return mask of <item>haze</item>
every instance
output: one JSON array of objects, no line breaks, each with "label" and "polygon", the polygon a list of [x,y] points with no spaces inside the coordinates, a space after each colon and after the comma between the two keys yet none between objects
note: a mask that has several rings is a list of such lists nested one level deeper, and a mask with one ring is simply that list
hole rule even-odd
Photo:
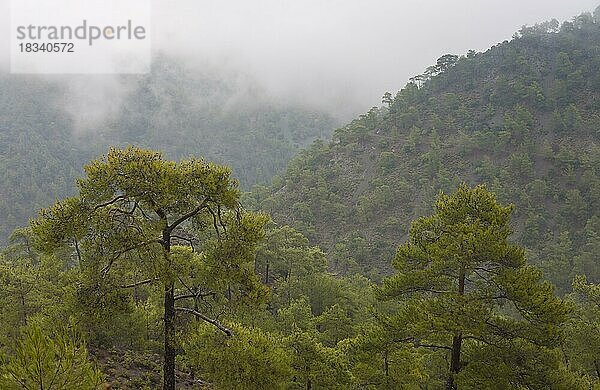
[{"label": "haze", "polygon": [[[459,0],[455,1],[323,0],[283,1],[279,0],[243,1],[154,0],[153,5],[152,42],[154,51],[181,58],[191,67],[200,71],[207,66],[245,74],[276,98],[301,102],[308,105],[321,107],[345,119],[380,103],[380,97],[386,91],[394,92],[402,87],[410,77],[421,72],[444,53],[464,54],[470,49],[481,51],[512,36],[520,27],[555,18],[563,22],[584,11],[593,11],[599,0],[493,0],[489,1]],[[89,96],[94,102],[107,93],[117,95],[118,83],[108,83],[108,88],[102,79],[97,79],[92,88],[78,76],[68,77],[74,83],[70,89],[77,99]],[[0,25],[3,29],[0,41],[2,52],[2,72],[7,72],[8,53],[9,1],[0,0]]]}]

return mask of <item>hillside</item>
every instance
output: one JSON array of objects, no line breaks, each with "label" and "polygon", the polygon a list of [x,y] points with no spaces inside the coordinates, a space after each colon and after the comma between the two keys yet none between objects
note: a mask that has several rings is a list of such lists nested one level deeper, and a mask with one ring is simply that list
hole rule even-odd
[{"label": "hillside", "polygon": [[[74,107],[91,108],[84,105],[67,101],[69,83],[59,79],[43,79],[30,76],[0,76],[0,162],[0,244],[5,241],[14,228],[24,225],[41,208],[56,200],[72,193],[74,179],[81,175],[83,164],[105,152],[109,146],[137,145],[161,150],[174,159],[196,155],[231,166],[244,187],[270,180],[273,175],[281,172],[297,151],[317,138],[327,137],[338,124],[328,113],[299,106],[275,101],[264,94],[252,81],[217,71],[201,73],[187,68],[174,60],[163,57],[155,60],[152,73],[148,75],[123,77],[117,81],[125,91],[123,99],[115,111],[94,122],[87,123],[87,112],[72,113]],[[91,100],[95,104],[108,105],[116,103]]]},{"label": "hillside", "polygon": [[326,250],[336,272],[358,270],[378,278],[389,271],[389,263],[397,246],[406,239],[410,221],[416,217],[430,213],[434,198],[440,191],[451,192],[463,181],[470,184],[485,183],[501,200],[515,204],[514,239],[528,248],[530,260],[543,268],[546,275],[564,291],[568,290],[574,273],[585,273],[591,281],[600,282],[600,273],[595,263],[600,229],[600,13],[598,9],[594,16],[585,14],[561,25],[554,21],[522,29],[512,40],[496,45],[484,53],[469,52],[466,56],[445,55],[395,95],[385,94],[382,106],[371,110],[335,132],[330,142],[317,142],[292,161],[285,175],[270,188],[258,188],[254,200],[278,222],[293,225]]}]

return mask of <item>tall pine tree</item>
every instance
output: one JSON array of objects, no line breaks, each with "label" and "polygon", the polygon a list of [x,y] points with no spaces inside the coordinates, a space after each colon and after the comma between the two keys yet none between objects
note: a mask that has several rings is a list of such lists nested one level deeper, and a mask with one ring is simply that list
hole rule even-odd
[{"label": "tall pine tree", "polygon": [[412,225],[408,241],[399,247],[393,265],[397,272],[385,280],[381,292],[382,298],[403,300],[400,310],[386,321],[386,329],[395,334],[395,340],[400,340],[427,353],[437,354],[442,362],[446,358],[447,366],[438,379],[450,390],[460,387],[499,388],[513,388],[530,385],[550,385],[558,380],[559,363],[552,349],[561,342],[560,327],[571,310],[570,306],[555,296],[553,286],[542,280],[542,272],[526,263],[524,248],[509,243],[511,207],[498,204],[494,195],[483,186],[473,188],[463,185],[452,195],[441,194],[437,199],[434,215],[417,219]]}]

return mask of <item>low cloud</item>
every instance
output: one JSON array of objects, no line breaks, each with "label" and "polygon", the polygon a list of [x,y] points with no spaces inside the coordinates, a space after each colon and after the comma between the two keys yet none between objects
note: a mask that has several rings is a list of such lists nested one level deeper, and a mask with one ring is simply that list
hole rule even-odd
[{"label": "low cloud", "polygon": [[[320,107],[347,119],[379,103],[383,92],[399,90],[410,77],[421,72],[441,55],[447,53],[464,54],[468,49],[484,50],[496,43],[510,38],[521,26],[555,18],[564,21],[584,11],[593,11],[599,0],[527,0],[492,0],[483,2],[474,0],[443,1],[351,0],[305,0],[301,2],[274,0],[249,1],[153,0],[152,43],[154,52],[179,58],[193,69],[222,69],[257,83],[273,99]],[[130,87],[127,77],[112,78],[105,76],[65,76],[68,86],[65,101],[66,110],[76,118],[85,116],[87,122],[93,123],[115,112]],[[4,54],[0,59],[0,69],[6,73],[8,69],[9,8],[7,0],[0,0],[0,48]]]}]

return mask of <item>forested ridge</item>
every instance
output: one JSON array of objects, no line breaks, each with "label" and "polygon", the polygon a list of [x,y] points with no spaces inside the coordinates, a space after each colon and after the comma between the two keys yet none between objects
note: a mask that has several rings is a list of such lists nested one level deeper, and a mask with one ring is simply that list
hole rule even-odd
[{"label": "forested ridge", "polygon": [[[93,389],[389,389],[600,389],[600,271],[598,266],[600,186],[600,7],[595,14],[584,14],[560,25],[555,21],[521,29],[514,38],[483,53],[469,52],[466,56],[445,55],[395,95],[385,93],[383,104],[334,132],[332,141],[317,141],[291,161],[286,172],[246,193],[247,185],[261,181],[254,174],[239,181],[241,174],[207,151],[207,160],[196,156],[194,143],[170,144],[174,133],[155,132],[145,126],[183,120],[177,104],[153,109],[155,119],[137,118],[136,112],[156,103],[146,88],[138,92],[136,107],[105,128],[110,132],[132,119],[122,132],[126,141],[140,146],[115,146],[86,164],[71,190],[39,212],[27,225],[14,231],[0,258],[0,388]],[[295,128],[306,126],[306,140],[316,136],[316,128],[299,118]],[[191,137],[194,122],[183,122],[181,138]],[[274,120],[272,130],[296,139]],[[152,77],[175,77],[170,66]],[[152,146],[155,141],[166,153],[145,149]],[[161,88],[178,86],[172,79]]]},{"label": "forested ridge", "polygon": [[440,190],[450,191],[463,181],[473,184],[486,183],[502,202],[515,204],[516,209],[513,221],[514,239],[528,249],[528,255],[563,292],[568,291],[574,274],[585,273],[594,281],[600,281],[594,253],[598,251],[600,195],[600,25],[598,10],[595,15],[585,14],[561,25],[556,21],[524,28],[509,42],[500,43],[484,53],[470,52],[464,56],[445,55],[394,96],[388,93],[383,98],[383,107],[373,109],[335,132],[332,141],[316,143],[291,162],[286,173],[270,188],[259,188],[254,194],[260,208],[269,212],[277,222],[294,225],[327,252],[337,272],[356,269],[375,275],[389,273],[389,260],[398,244],[407,236],[410,220],[431,211],[432,202]]}]

